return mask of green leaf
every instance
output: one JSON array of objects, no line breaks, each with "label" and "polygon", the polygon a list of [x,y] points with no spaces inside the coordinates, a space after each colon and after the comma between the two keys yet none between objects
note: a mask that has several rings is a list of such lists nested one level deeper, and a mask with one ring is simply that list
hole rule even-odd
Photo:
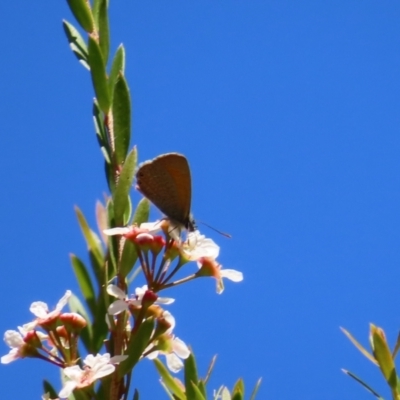
[{"label": "green leaf", "polygon": [[125,354],[128,355],[128,359],[127,359],[119,365],[118,370],[119,375],[121,378],[125,375],[130,372],[140,359],[144,351],[149,344],[150,340],[154,327],[154,321],[151,317],[142,322],[139,328],[136,332],[131,335]]},{"label": "green leaf", "polygon": [[137,389],[135,389],[134,394],[133,400],[139,400],[139,393]]},{"label": "green leaf", "polygon": [[193,383],[192,384],[192,389],[193,391],[190,396],[188,395],[190,394],[186,393],[188,399],[199,400],[206,400],[206,399],[203,395],[202,391]]},{"label": "green leaf", "polygon": [[260,378],[257,382],[253,390],[249,400],[255,400],[257,394],[260,386],[261,384],[262,379]]},{"label": "green leaf", "polygon": [[341,327],[340,328],[342,331],[354,345],[363,355],[376,365],[378,365],[377,361],[376,360],[373,355],[368,352],[352,335],[350,332],[345,329]]},{"label": "green leaf", "polygon": [[96,218],[97,228],[100,233],[102,241],[106,244],[108,241],[108,236],[105,235],[103,231],[108,228],[108,226],[107,221],[108,223],[107,212],[105,206],[98,200],[96,201],[95,212]]},{"label": "green leaf", "polygon": [[148,221],[150,212],[150,203],[148,199],[146,198],[142,198],[139,202],[134,214],[132,222],[134,224],[140,225],[140,224]]},{"label": "green leaf", "polygon": [[206,386],[203,380],[199,380],[198,385],[199,390],[200,390],[204,397],[205,398],[207,398],[206,390]]},{"label": "green leaf", "polygon": [[216,354],[212,359],[210,364],[205,378],[204,379],[205,384],[207,384],[209,379],[210,379],[211,375],[212,372],[215,366],[216,361],[217,357]]},{"label": "green leaf", "polygon": [[232,393],[234,396],[236,393],[240,393],[243,396],[245,392],[244,383],[243,379],[239,378],[241,379],[238,379],[233,388]]},{"label": "green leaf", "polygon": [[389,347],[387,343],[385,335],[382,329],[370,323],[370,330],[371,340],[373,347],[373,353],[385,378],[392,389],[397,390],[397,377],[396,373],[395,366]]},{"label": "green leaf", "polygon": [[63,20],[63,28],[72,51],[80,62],[88,69],[90,69],[88,63],[88,50],[86,44],[77,29],[71,24],[65,20]]},{"label": "green leaf", "polygon": [[194,398],[195,394],[194,386],[197,387],[198,383],[198,376],[196,362],[195,357],[191,349],[191,352],[189,356],[184,362],[184,380],[185,382],[186,394],[189,399]]},{"label": "green leaf", "polygon": [[121,173],[116,187],[113,195],[115,224],[118,226],[124,226],[129,220],[129,216],[127,221],[124,221],[124,215],[129,204],[129,194],[131,189],[135,171],[137,162],[137,152],[135,146],[128,155],[123,165]]},{"label": "green leaf", "polygon": [[110,36],[109,28],[108,11],[108,0],[100,0],[99,3],[98,15],[98,19],[99,41],[101,50],[106,64],[109,56]]},{"label": "green leaf", "polygon": [[80,314],[87,322],[86,328],[83,329],[80,333],[80,337],[87,351],[91,351],[91,344],[93,332],[92,327],[91,320],[85,308],[79,299],[76,295],[72,294],[68,302],[71,311]]},{"label": "green leaf", "polygon": [[104,116],[99,107],[98,103],[96,99],[94,99],[93,108],[92,113],[93,111],[93,118],[96,135],[100,147],[106,161],[109,165],[111,163],[110,159],[110,148],[106,131],[106,129],[103,122]]},{"label": "green leaf", "polygon": [[104,342],[107,337],[109,332],[105,317],[107,312],[107,309],[104,297],[102,294],[97,303],[96,313],[94,316],[94,320],[92,325],[93,333],[93,339],[91,343],[90,353],[97,353],[101,350],[104,345]]},{"label": "green leaf", "polygon": [[115,148],[115,161],[117,165],[122,165],[124,162],[129,148],[131,129],[131,103],[128,85],[123,75],[120,73],[116,81],[114,88],[112,106]]},{"label": "green leaf", "polygon": [[109,88],[111,95],[112,93],[112,99],[113,97],[115,84],[120,73],[124,76],[125,68],[125,51],[123,45],[121,44],[118,48],[114,57],[111,68],[109,76]]},{"label": "green leaf", "polygon": [[124,278],[128,275],[133,268],[136,262],[138,257],[136,248],[135,246],[130,240],[126,239],[124,243],[124,246],[119,266],[119,274]]},{"label": "green leaf", "polygon": [[106,114],[108,113],[110,106],[110,95],[108,87],[107,76],[105,68],[105,64],[104,60],[99,44],[91,37],[89,37],[88,52],[88,63],[89,63],[92,80],[93,85],[97,100],[101,110]]},{"label": "green leaf", "polygon": [[244,395],[243,397],[242,393],[238,392],[236,393],[234,393],[231,398],[233,399],[231,400],[242,400],[244,399]]},{"label": "green leaf", "polygon": [[67,0],[69,6],[71,11],[78,22],[83,29],[88,33],[92,33],[94,29],[94,23],[90,7],[88,2],[84,0]]},{"label": "green leaf", "polygon": [[366,389],[371,393],[378,399],[380,400],[384,400],[384,398],[382,397],[374,390],[368,385],[355,375],[351,372],[347,370],[343,369],[342,370],[343,372],[355,380],[359,383]]},{"label": "green leaf", "polygon": [[76,277],[81,291],[92,314],[94,313],[95,305],[96,307],[95,300],[95,295],[93,285],[91,281],[90,276],[85,265],[78,257],[73,254],[69,254],[74,271]]},{"label": "green leaf", "polygon": [[182,400],[186,400],[186,396],[179,385],[178,384],[175,379],[161,361],[157,359],[154,359],[153,361],[156,368],[165,385],[174,395],[177,399]]},{"label": "green leaf", "polygon": [[59,396],[51,384],[47,380],[43,380],[43,385],[44,393],[48,393],[51,399],[56,398]]},{"label": "green leaf", "polygon": [[400,348],[400,333],[399,331],[397,338],[395,346],[392,352],[392,357],[394,361]]},{"label": "green leaf", "polygon": [[101,242],[98,236],[90,229],[84,216],[80,209],[75,205],[75,210],[81,230],[86,241],[88,248],[92,253],[99,265],[104,265],[104,256],[102,247]]}]

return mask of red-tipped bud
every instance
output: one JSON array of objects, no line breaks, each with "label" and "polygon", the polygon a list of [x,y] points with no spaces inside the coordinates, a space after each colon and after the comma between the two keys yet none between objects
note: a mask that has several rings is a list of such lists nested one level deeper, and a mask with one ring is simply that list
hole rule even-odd
[{"label": "red-tipped bud", "polygon": [[85,319],[80,315],[76,313],[63,313],[60,317],[60,319],[64,325],[67,330],[71,332],[78,333],[85,327],[86,327],[87,323]]}]

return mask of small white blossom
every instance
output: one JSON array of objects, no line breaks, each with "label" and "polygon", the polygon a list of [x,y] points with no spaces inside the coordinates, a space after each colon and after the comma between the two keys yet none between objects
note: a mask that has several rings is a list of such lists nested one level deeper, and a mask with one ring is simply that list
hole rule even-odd
[{"label": "small white blossom", "polygon": [[[107,292],[112,296],[118,299],[111,304],[108,309],[108,314],[112,315],[116,315],[120,313],[129,309],[129,305],[141,306],[143,297],[148,289],[147,285],[135,289],[135,296],[129,299],[124,292],[120,288],[115,285],[111,284],[107,286]],[[171,298],[158,297],[155,304],[172,304],[175,300]]]},{"label": "small white blossom", "polygon": [[118,356],[110,357],[110,353],[106,353],[103,355],[97,354],[96,356],[88,355],[83,361],[84,365],[84,369],[82,369],[78,366],[67,367],[63,369],[64,375],[68,378],[59,394],[59,398],[68,398],[75,389],[89,386],[97,380],[114,372],[115,370],[115,365],[127,358],[127,356]]}]

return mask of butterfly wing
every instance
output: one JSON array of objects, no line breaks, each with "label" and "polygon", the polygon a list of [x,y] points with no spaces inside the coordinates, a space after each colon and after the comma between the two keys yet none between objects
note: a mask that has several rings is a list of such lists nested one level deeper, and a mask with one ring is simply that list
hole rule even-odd
[{"label": "butterfly wing", "polygon": [[191,178],[189,165],[187,160],[183,155],[176,153],[168,153],[155,158],[140,165],[136,174],[138,188],[142,193],[146,197],[164,213],[167,217],[178,222],[187,227],[191,225],[190,217],[191,197]]}]

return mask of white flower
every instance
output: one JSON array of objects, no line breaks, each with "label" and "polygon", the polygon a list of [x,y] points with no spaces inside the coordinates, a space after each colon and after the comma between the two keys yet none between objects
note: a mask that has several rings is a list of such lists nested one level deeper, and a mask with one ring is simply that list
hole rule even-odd
[{"label": "white flower", "polygon": [[206,236],[199,233],[201,232],[197,230],[189,233],[187,240],[183,243],[182,247],[185,257],[192,261],[196,261],[204,257],[210,258],[215,260],[218,257],[220,248],[212,239],[204,237]]},{"label": "white flower", "polygon": [[67,290],[63,297],[59,301],[53,311],[49,311],[48,305],[42,301],[33,302],[30,307],[30,311],[37,317],[35,321],[25,324],[18,329],[23,330],[26,332],[34,329],[37,325],[45,323],[53,319],[57,318],[60,314],[62,309],[67,303],[72,294],[70,290]]},{"label": "white flower", "polygon": [[171,339],[169,343],[170,345],[170,351],[157,350],[150,353],[147,358],[151,359],[155,359],[159,354],[163,354],[166,358],[167,366],[169,370],[175,373],[179,372],[184,366],[182,359],[188,358],[190,354],[190,351],[186,344],[180,339],[171,335]]},{"label": "white flower", "polygon": [[239,282],[243,280],[243,274],[239,271],[231,269],[222,269],[222,265],[213,259],[209,258],[203,258],[198,260],[198,264],[199,270],[197,274],[199,276],[210,276],[214,277],[217,281],[217,293],[220,294],[224,291],[223,277],[234,282]]},{"label": "white flower", "polygon": [[[129,309],[129,304],[136,306],[141,306],[143,297],[148,289],[147,284],[140,288],[135,288],[135,296],[129,299],[124,292],[120,288],[115,285],[111,284],[107,286],[107,292],[112,296],[118,299],[111,304],[108,309],[108,314],[112,315],[116,315],[120,313]],[[172,304],[175,300],[171,298],[158,297],[155,304]]]},{"label": "white flower", "polygon": [[11,349],[8,354],[1,357],[1,364],[7,364],[18,359],[23,357],[23,351],[26,345],[23,339],[23,335],[19,332],[14,330],[7,330],[4,335],[4,341]]},{"label": "white flower", "polygon": [[114,372],[115,368],[114,364],[118,364],[129,356],[118,356],[110,357],[110,353],[106,353],[103,355],[98,354],[95,356],[89,355],[82,361],[85,365],[83,370],[78,366],[66,367],[63,371],[65,375],[68,379],[59,393],[59,398],[67,398],[77,388],[82,388],[90,385],[97,380]]}]

